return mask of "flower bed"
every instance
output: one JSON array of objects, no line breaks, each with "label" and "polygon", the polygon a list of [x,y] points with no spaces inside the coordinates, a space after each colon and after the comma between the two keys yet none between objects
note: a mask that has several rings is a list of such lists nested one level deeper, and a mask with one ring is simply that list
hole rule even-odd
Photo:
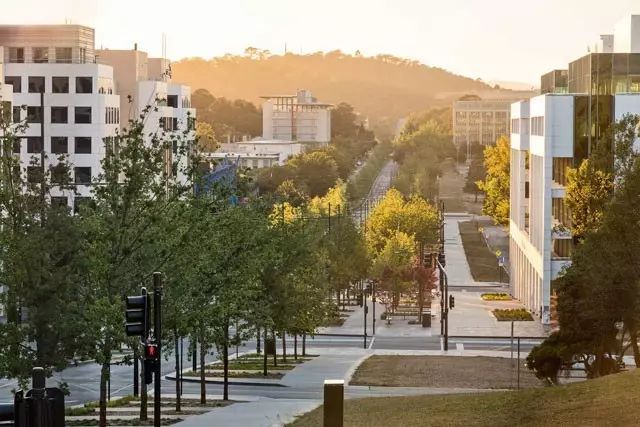
[{"label": "flower bed", "polygon": [[532,321],[533,319],[532,315],[524,308],[517,309],[494,309],[492,312],[498,321]]},{"label": "flower bed", "polygon": [[505,293],[483,293],[481,296],[482,299],[486,301],[510,301],[513,299],[509,294]]}]

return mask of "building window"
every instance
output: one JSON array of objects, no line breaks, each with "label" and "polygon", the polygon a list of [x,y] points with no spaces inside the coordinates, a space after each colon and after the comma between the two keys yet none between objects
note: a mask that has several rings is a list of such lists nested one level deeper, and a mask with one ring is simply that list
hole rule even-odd
[{"label": "building window", "polygon": [[28,79],[28,92],[31,93],[43,93],[45,90],[45,78],[40,76],[29,76]]},{"label": "building window", "polygon": [[15,138],[13,141],[13,153],[16,154],[20,154],[21,152],[21,143],[22,139],[20,138]]},{"label": "building window", "polygon": [[85,207],[90,207],[92,203],[92,199],[89,197],[80,197],[78,196],[74,198],[74,214],[80,214]]},{"label": "building window", "polygon": [[61,48],[55,48],[56,59],[55,63],[71,63],[72,61],[72,48],[68,47],[65,47]]},{"label": "building window", "polygon": [[24,63],[24,48],[14,47],[10,47],[9,50],[9,62],[14,63]]},{"label": "building window", "polygon": [[79,51],[79,62],[82,63],[86,63],[86,48],[80,48]]},{"label": "building window", "polygon": [[37,166],[28,166],[27,169],[27,182],[32,183],[36,183],[41,182],[42,172],[41,167]]},{"label": "building window", "polygon": [[52,106],[51,109],[51,123],[68,123],[68,108],[66,107],[56,107]]},{"label": "building window", "polygon": [[65,196],[57,196],[55,197],[51,197],[51,206],[54,208],[68,208],[68,198]]},{"label": "building window", "polygon": [[27,152],[30,153],[39,153],[42,151],[43,147],[42,142],[42,138],[40,137],[27,137]]},{"label": "building window", "polygon": [[13,106],[12,111],[12,122],[15,123],[20,123],[21,121],[21,113],[22,107],[18,106]]},{"label": "building window", "polygon": [[41,123],[42,119],[42,107],[38,106],[28,106],[27,109],[27,123]]},{"label": "building window", "polygon": [[75,148],[74,152],[77,154],[90,154],[91,152],[91,137],[75,137]]},{"label": "building window", "polygon": [[91,117],[91,111],[92,113],[91,107],[75,107],[75,123],[78,124],[88,124],[92,122]]},{"label": "building window", "polygon": [[81,93],[85,94],[93,92],[92,77],[76,77],[76,93]]},{"label": "building window", "polygon": [[13,93],[21,93],[22,89],[21,81],[22,82],[21,76],[5,76],[4,83],[13,86]]},{"label": "building window", "polygon": [[65,76],[55,76],[53,77],[52,78],[52,92],[55,93],[69,93],[69,78]]},{"label": "building window", "polygon": [[178,96],[176,95],[168,95],[167,98],[167,105],[170,107],[174,108],[178,108]]},{"label": "building window", "polygon": [[76,184],[87,185],[91,183],[91,167],[74,167],[74,180]]},{"label": "building window", "polygon": [[531,120],[531,135],[542,136],[544,136],[544,117],[540,116],[541,117],[532,117]]},{"label": "building window", "polygon": [[63,137],[57,136],[59,137],[51,137],[51,152],[54,154],[63,154],[68,153],[68,138],[63,136]]},{"label": "building window", "polygon": [[51,167],[50,171],[51,173],[51,180],[53,184],[62,185],[68,183],[68,166],[63,163],[59,163],[58,165]]},{"label": "building window", "polygon": [[36,63],[48,63],[49,61],[49,51],[48,47],[35,47],[33,48],[32,49],[32,54],[33,62]]}]

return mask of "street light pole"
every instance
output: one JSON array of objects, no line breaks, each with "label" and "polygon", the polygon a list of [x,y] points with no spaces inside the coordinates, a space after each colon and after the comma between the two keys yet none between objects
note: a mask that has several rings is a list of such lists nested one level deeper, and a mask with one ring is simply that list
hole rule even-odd
[{"label": "street light pole", "polygon": [[375,336],[376,313],[376,284],[375,280],[373,281],[372,282],[372,304],[373,308],[372,315],[372,335]]},{"label": "street light pole", "polygon": [[368,310],[366,293],[364,287],[364,282],[362,282],[362,295],[364,306],[364,339],[363,348],[366,349],[367,347],[367,318]]}]

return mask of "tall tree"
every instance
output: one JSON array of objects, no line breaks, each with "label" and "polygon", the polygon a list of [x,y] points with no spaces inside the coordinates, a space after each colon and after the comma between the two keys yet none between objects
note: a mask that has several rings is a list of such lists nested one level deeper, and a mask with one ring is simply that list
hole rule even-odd
[{"label": "tall tree", "polygon": [[507,137],[502,136],[498,140],[495,146],[487,146],[484,150],[484,163],[486,171],[486,179],[477,183],[479,189],[485,193],[483,209],[483,213],[490,216],[496,224],[508,225],[509,217],[509,202],[510,192],[509,188],[510,178],[510,145]]}]

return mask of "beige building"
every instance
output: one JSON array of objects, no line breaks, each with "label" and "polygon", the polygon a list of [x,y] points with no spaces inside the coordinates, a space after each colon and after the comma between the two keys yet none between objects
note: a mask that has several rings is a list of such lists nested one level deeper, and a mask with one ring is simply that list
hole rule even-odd
[{"label": "beige building", "polygon": [[333,105],[319,102],[308,90],[298,90],[296,95],[285,95],[263,96],[264,102],[262,107],[263,113],[263,139],[268,140],[279,140],[294,141],[304,143],[315,143],[326,144],[331,141],[331,116],[330,109]]},{"label": "beige building", "polygon": [[454,102],[453,107],[453,134],[454,142],[458,150],[463,150],[469,159],[474,147],[495,144],[496,140],[501,136],[508,136],[509,132],[510,114],[511,104],[514,100],[483,100],[479,98],[471,100],[459,100]]}]

